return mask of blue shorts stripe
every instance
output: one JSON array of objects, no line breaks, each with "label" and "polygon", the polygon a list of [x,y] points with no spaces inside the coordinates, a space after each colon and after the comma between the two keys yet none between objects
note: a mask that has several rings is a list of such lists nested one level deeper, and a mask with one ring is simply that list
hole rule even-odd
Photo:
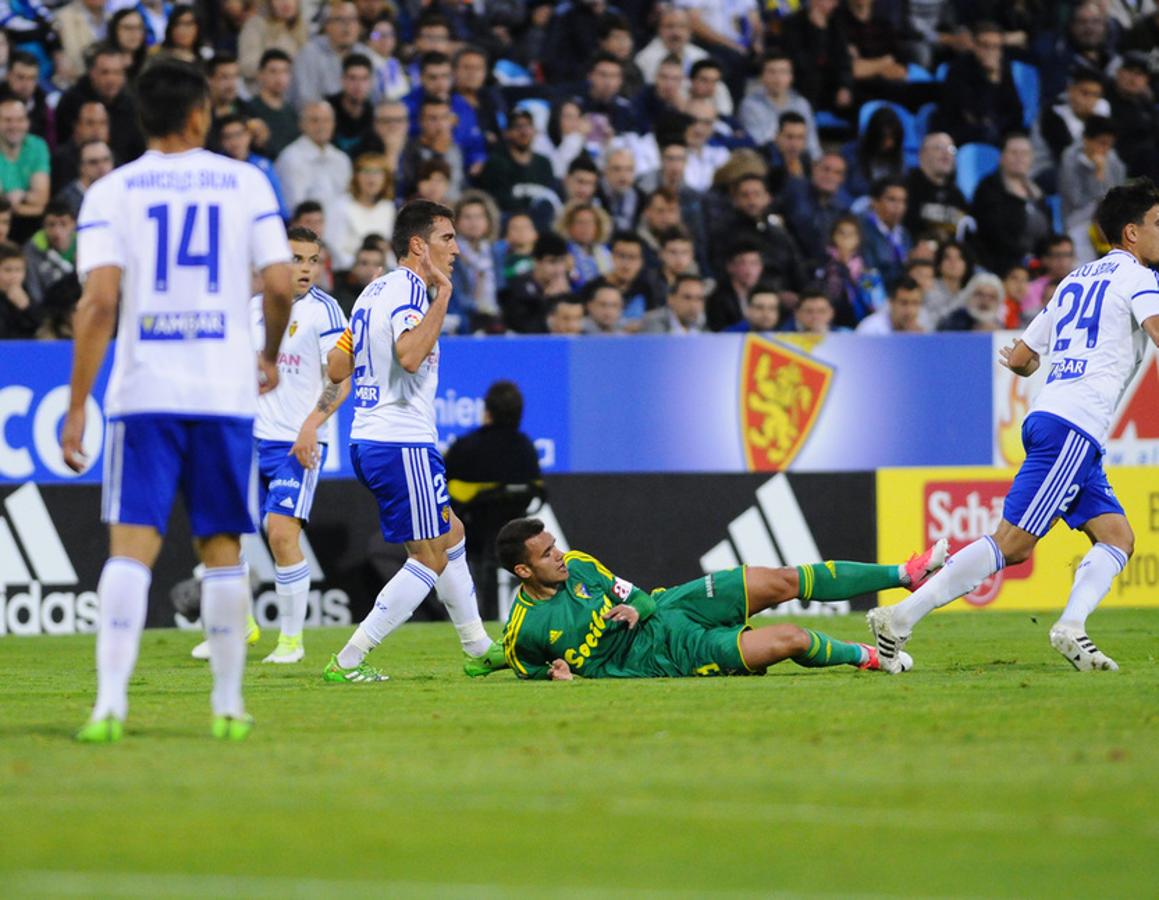
[{"label": "blue shorts stripe", "polygon": [[1033,520],[1037,518],[1040,506],[1052,489],[1055,480],[1064,466],[1075,439],[1074,432],[1069,432],[1066,437],[1059,454],[1050,469],[1046,477],[1039,486],[1034,496],[1017,525],[1024,530],[1031,531]]},{"label": "blue shorts stripe", "polygon": [[433,485],[426,454],[415,451],[415,462],[421,488],[423,500],[423,507],[425,519],[425,536],[432,538],[438,535],[437,524],[437,514],[434,508]]},{"label": "blue shorts stripe", "polygon": [[1066,455],[1064,465],[1047,497],[1036,514],[1032,524],[1032,529],[1044,530],[1050,523],[1083,462],[1087,446],[1085,440],[1074,434],[1074,440],[1070,450]]},{"label": "blue shorts stripe", "polygon": [[407,494],[409,502],[411,525],[411,534],[413,538],[421,537],[419,510],[410,448],[403,448],[401,455],[405,475]]}]

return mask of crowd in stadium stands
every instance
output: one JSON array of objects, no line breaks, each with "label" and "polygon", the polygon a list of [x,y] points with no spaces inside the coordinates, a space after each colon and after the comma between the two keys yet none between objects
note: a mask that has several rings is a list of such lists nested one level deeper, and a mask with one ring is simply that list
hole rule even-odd
[{"label": "crowd in stadium stands", "polygon": [[74,270],[77,212],[92,181],[145,152],[136,116],[135,78],[154,56],[172,56],[205,67],[214,115],[209,148],[261,168],[279,197],[287,224],[305,224],[324,236],[328,262],[322,282],[348,311],[363,287],[393,261],[389,243],[397,206],[419,196],[455,206],[460,246],[447,332],[588,334],[854,330],[866,334],[1019,328],[1047,302],[1062,275],[1107,249],[1090,218],[1102,193],[1132,176],[1159,176],[1159,9],[1155,0],[624,0],[617,6],[603,0],[205,0],[188,5],[161,0],[15,0],[0,3],[0,338],[67,338],[80,289]]}]

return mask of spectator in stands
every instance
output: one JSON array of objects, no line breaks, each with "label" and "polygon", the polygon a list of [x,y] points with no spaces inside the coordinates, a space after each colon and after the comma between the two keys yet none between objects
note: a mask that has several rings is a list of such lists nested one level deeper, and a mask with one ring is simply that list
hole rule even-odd
[{"label": "spectator in stands", "polygon": [[396,178],[396,186],[401,187],[399,183],[399,172],[402,154],[409,139],[409,113],[404,103],[396,100],[380,103],[375,107],[372,131],[366,142],[367,152],[380,153],[386,157],[389,167]]},{"label": "spectator in stands", "polygon": [[600,20],[610,7],[606,0],[584,0],[580,2],[560,6],[559,13],[551,19],[542,54],[539,59],[549,82],[565,84],[580,82],[590,70],[588,66],[593,50],[599,43],[599,28]]},{"label": "spectator in stands", "polygon": [[[724,71],[719,62],[710,56],[693,64],[688,73],[687,95],[690,100],[705,99],[712,101],[721,117],[731,119],[734,109],[734,105],[730,94],[724,83]],[[734,128],[739,127],[739,122],[730,122]]]},{"label": "spectator in stands", "polygon": [[1116,128],[1110,119],[1102,116],[1091,116],[1086,121],[1082,140],[1064,151],[1059,170],[1059,190],[1065,226],[1074,243],[1077,261],[1080,265],[1094,260],[1098,255],[1092,240],[1092,230],[1096,206],[1109,189],[1126,182],[1126,166],[1114,151]]},{"label": "spectator in stands", "polygon": [[132,85],[143,68],[148,57],[145,20],[141,11],[134,7],[127,7],[116,11],[108,22],[108,42],[122,53],[125,60],[127,81]]},{"label": "spectator in stands", "polygon": [[409,194],[409,199],[422,199],[445,205],[449,205],[453,202],[450,197],[451,189],[451,171],[445,159],[431,158],[420,164],[416,176],[416,182]]},{"label": "spectator in stands", "polygon": [[1132,51],[1141,51],[1149,54],[1154,48],[1159,47],[1159,3],[1149,14],[1141,17],[1129,28],[1119,44],[1119,50],[1125,55]]},{"label": "spectator in stands", "polygon": [[474,109],[466,99],[452,91],[452,69],[451,58],[444,53],[432,52],[424,55],[420,65],[419,86],[413,89],[404,99],[410,114],[410,130],[412,138],[417,136],[420,128],[420,111],[422,103],[427,99],[438,98],[448,100],[453,115],[453,138],[462,152],[465,171],[472,176],[478,175],[487,157],[487,146]]},{"label": "spectator in stands", "polygon": [[8,241],[11,230],[12,222],[12,202],[0,191],[0,243]]},{"label": "spectator in stands", "polygon": [[621,60],[605,52],[599,52],[593,57],[589,66],[587,90],[581,101],[581,108],[593,125],[588,139],[603,145],[614,135],[637,131],[638,127],[631,103],[620,94],[623,83],[623,68]]},{"label": "spectator in stands", "polygon": [[887,291],[902,277],[907,256],[913,244],[912,237],[903,224],[907,206],[907,192],[904,182],[895,178],[883,178],[874,183],[870,193],[871,200],[869,212],[865,214],[862,223],[862,252],[866,265],[879,273]]},{"label": "spectator in stands", "polygon": [[551,163],[547,158],[532,152],[531,145],[536,130],[530,112],[516,109],[508,118],[504,146],[491,153],[478,179],[479,186],[490,193],[503,212],[532,212],[537,224],[546,221],[559,204]]},{"label": "spectator in stands", "polygon": [[[237,60],[232,54],[222,52],[215,55],[205,63],[209,86],[209,97],[213,121],[205,144],[211,149],[219,148],[219,136],[222,119],[229,116],[242,115],[245,109],[239,98],[240,76]],[[255,123],[264,133],[264,123]]]},{"label": "spectator in stands", "polygon": [[778,132],[780,116],[788,111],[799,114],[806,124],[808,154],[814,159],[820,158],[821,150],[811,103],[793,89],[794,74],[792,58],[780,51],[774,51],[767,55],[761,65],[759,85],[747,94],[740,106],[739,118],[742,125],[756,144],[761,145],[771,142]]},{"label": "spectator in stands", "polygon": [[666,305],[645,313],[640,329],[641,333],[660,333],[684,335],[706,332],[706,294],[705,283],[699,275],[688,273],[678,276],[667,297]]},{"label": "spectator in stands", "polygon": [[151,49],[161,44],[164,38],[173,6],[165,0],[141,0],[133,7],[141,14],[145,27],[145,38],[146,46]]},{"label": "spectator in stands", "polygon": [[17,244],[5,240],[0,242],[0,339],[26,339],[34,337],[41,320],[42,312],[33,302],[23,285],[26,277],[26,267],[23,252]]},{"label": "spectator in stands", "polygon": [[556,297],[551,303],[546,317],[547,327],[547,333],[555,335],[578,335],[583,333],[584,317],[584,306],[580,299],[571,294],[566,294]]},{"label": "spectator in stands", "polygon": [[521,333],[543,333],[546,329],[546,314],[554,298],[572,294],[567,275],[570,263],[567,245],[562,237],[550,231],[542,233],[537,237],[532,254],[534,262],[532,270],[528,274],[512,279],[499,297],[505,323],[510,330]]},{"label": "spectator in stands", "polygon": [[688,156],[688,148],[682,137],[660,144],[660,167],[658,171],[640,179],[640,187],[649,193],[661,187],[675,193],[679,201],[680,219],[683,225],[690,232],[698,250],[697,260],[701,268],[707,272],[709,243],[707,235],[703,193],[690,186],[685,178]]},{"label": "spectator in stands", "polygon": [[688,101],[684,69],[676,56],[670,56],[662,60],[658,68],[654,82],[648,85],[637,95],[634,105],[634,114],[642,132],[652,132],[658,142],[668,137],[674,129],[682,133],[681,123]]},{"label": "spectator in stands", "polygon": [[792,318],[786,325],[786,330],[794,331],[799,333],[823,336],[835,330],[845,330],[834,327],[833,322],[835,313],[832,303],[822,287],[817,284],[811,284],[802,291]]},{"label": "spectator in stands", "polygon": [[200,64],[209,50],[204,41],[202,23],[193,6],[180,4],[173,7],[166,24],[165,34],[158,53],[192,64]]},{"label": "spectator in stands", "polygon": [[772,197],[760,175],[750,174],[742,176],[731,183],[729,190],[731,209],[722,226],[722,233],[718,240],[717,260],[723,261],[726,248],[740,237],[752,238],[761,248],[765,278],[775,284],[784,304],[791,308],[794,304],[796,296],[785,296],[801,288],[805,282],[803,261],[795,242],[783,226],[782,221],[772,210]]},{"label": "spectator in stands", "polygon": [[404,66],[397,56],[398,44],[397,30],[393,21],[389,14],[383,14],[377,18],[369,34],[367,41],[374,70],[374,86],[373,95],[375,102],[400,100],[410,92],[412,87]]},{"label": "spectator in stands", "polygon": [[948,132],[958,145],[971,142],[998,144],[1005,133],[1023,127],[1023,107],[1014,83],[1010,64],[1004,58],[1003,35],[999,26],[992,22],[979,22],[973,29],[973,53],[951,63],[944,83],[936,121],[938,130]]},{"label": "spectator in stands", "polygon": [[742,320],[722,330],[731,333],[747,333],[751,332],[766,333],[778,330],[781,324],[781,309],[779,295],[772,285],[759,283],[755,288],[745,311],[745,315]]},{"label": "spectator in stands", "polygon": [[908,4],[908,29],[917,39],[910,43],[909,48],[919,63],[932,71],[937,60],[947,55],[969,53],[972,46],[972,39],[969,29],[960,26],[957,15],[959,4],[950,0],[920,0]]},{"label": "spectator in stands", "polygon": [[[755,287],[761,281],[763,269],[762,245],[751,238],[734,239],[725,256],[722,270],[725,275],[718,280],[715,289],[706,301],[706,323],[709,331],[720,331],[742,320]],[[684,272],[677,272],[670,282],[669,294],[673,288],[676,280]],[[665,260],[665,272],[670,264]]]},{"label": "spectator in stands", "polygon": [[276,49],[285,54],[290,61],[305,44],[309,37],[308,18],[302,11],[300,0],[260,0],[256,12],[247,19],[240,32],[238,43],[238,58],[242,76],[252,91],[258,87],[258,73],[263,66],[267,52]]},{"label": "spectator in stands", "polygon": [[915,106],[922,99],[919,86],[908,83],[907,54],[902,33],[894,27],[888,16],[876,11],[873,0],[848,0],[847,4],[837,12],[835,20],[849,43],[855,97],[859,103],[871,99],[884,99]]},{"label": "spectator in stands", "polygon": [[688,12],[677,6],[665,5],[660,8],[656,36],[635,55],[635,62],[647,84],[655,83],[661,63],[669,57],[675,57],[681,67],[682,74],[687,74],[693,64],[709,56],[708,52],[690,41],[692,35]]},{"label": "spectator in stands", "polygon": [[245,104],[246,115],[264,123],[267,134],[264,141],[257,143],[256,149],[269,159],[276,159],[285,148],[300,136],[299,119],[288,99],[291,80],[291,58],[283,49],[275,48],[262,53],[257,74],[257,91]]},{"label": "spectator in stands", "polygon": [[8,69],[4,81],[4,93],[23,101],[29,121],[29,129],[31,133],[47,141],[51,140],[50,127],[51,114],[44,89],[39,86],[39,63],[35,55],[18,50],[11,53],[8,63]]},{"label": "spectator in stands", "polygon": [[695,258],[692,238],[686,229],[678,226],[667,230],[660,235],[659,246],[658,278],[655,284],[657,301],[664,298],[671,289],[678,275],[687,273],[700,274]]},{"label": "spectator in stands", "polygon": [[586,313],[581,332],[587,335],[609,335],[625,333],[625,324],[623,320],[624,306],[624,299],[619,289],[603,280],[599,279],[589,283],[580,294],[584,299]]},{"label": "spectator in stands", "polygon": [[716,0],[679,0],[678,5],[688,10],[692,34],[698,43],[707,49],[724,67],[726,80],[733,95],[740,96],[743,92],[743,81],[752,62],[764,53],[763,25],[756,0],[736,0],[725,4]]},{"label": "spectator in stands", "polygon": [[614,229],[629,230],[634,228],[642,210],[644,194],[635,186],[635,159],[633,153],[626,148],[613,149],[606,155],[604,163],[604,177],[602,186],[604,207],[612,218]]},{"label": "spectator in stands", "polygon": [[393,231],[395,212],[393,177],[382,156],[375,154],[362,154],[355,161],[351,179],[343,192],[330,200],[327,218],[326,244],[331,253],[335,270],[344,271],[353,264],[355,254],[368,235],[376,233],[389,239]]},{"label": "spectator in stands", "polygon": [[247,162],[261,170],[269,182],[278,203],[279,211],[283,221],[288,220],[290,211],[285,199],[281,184],[273,165],[268,159],[257,154],[252,151],[253,136],[244,117],[237,115],[228,115],[218,123],[221,152],[225,155],[237,160]]},{"label": "spectator in stands", "polygon": [[693,189],[703,193],[711,187],[714,173],[729,160],[729,150],[721,136],[716,133],[717,113],[714,103],[707,100],[689,101],[687,110],[690,121],[685,131],[686,157],[684,172],[685,183]]},{"label": "spectator in stands", "polygon": [[808,100],[813,109],[847,113],[851,111],[853,82],[852,63],[847,38],[833,19],[839,0],[812,0],[806,8],[792,14],[785,19],[780,44],[793,59],[797,90]]},{"label": "spectator in stands", "polygon": [[425,162],[432,159],[440,159],[447,163],[450,174],[449,196],[453,199],[457,198],[465,186],[465,177],[463,153],[453,139],[454,117],[447,99],[435,96],[424,99],[419,115],[420,126],[418,135],[408,141],[399,162],[400,178],[407,189],[417,183],[417,170]]},{"label": "spectator in stands", "polygon": [[82,294],[81,286],[76,275],[72,274],[60,279],[46,294],[45,299],[40,309],[42,318],[35,334],[36,340],[70,340],[74,337],[73,320],[77,304]]},{"label": "spectator in stands", "polygon": [[369,57],[363,54],[351,53],[343,60],[342,69],[341,91],[326,98],[335,112],[335,132],[332,142],[353,159],[363,152],[373,128],[373,109],[370,99],[372,88],[372,66]]},{"label": "spectator in stands", "polygon": [[355,4],[346,0],[330,0],[322,8],[322,32],[311,39],[294,56],[292,92],[293,103],[300,111],[307,105],[340,91],[342,86],[342,63],[348,54],[357,53],[366,56],[369,49],[359,42],[359,21]]},{"label": "spectator in stands", "polygon": [[502,262],[496,243],[499,231],[499,212],[493,200],[484,192],[471,190],[462,194],[455,207],[455,221],[460,252],[452,273],[453,293],[451,302],[465,318],[461,331],[495,330],[501,323],[498,299]]},{"label": "spectator in stands", "polygon": [[1118,129],[1118,153],[1125,163],[1129,176],[1150,175],[1159,170],[1159,143],[1155,140],[1159,131],[1159,113],[1150,82],[1150,58],[1136,50],[1124,55],[1121,65],[1115,74],[1109,97],[1112,118]]},{"label": "spectator in stands", "polygon": [[100,101],[108,112],[110,142],[119,165],[140,157],[145,148],[144,139],[139,127],[135,102],[126,85],[124,58],[120,52],[108,45],[98,45],[90,51],[87,73],[74,86],[63,94],[56,108],[55,126],[58,143],[66,141],[72,136],[80,108],[85,102]]},{"label": "spectator in stands", "polygon": [[361,293],[373,280],[385,272],[386,261],[384,252],[372,243],[364,243],[355,254],[354,262],[350,269],[339,277],[334,284],[333,295],[345,313],[349,316],[354,304]]},{"label": "spectator in stands", "polygon": [[1069,73],[1078,67],[1085,67],[1106,75],[1115,56],[1115,35],[1110,28],[1106,14],[1099,3],[1087,1],[1073,5],[1064,34],[1046,31],[1035,43],[1033,54],[1038,61],[1041,96],[1054,98],[1064,90]]},{"label": "spectator in stands", "polygon": [[968,282],[956,304],[956,308],[938,323],[938,331],[994,331],[1001,326],[1002,305],[1005,293],[1002,281],[998,276],[990,273],[978,273]]},{"label": "spectator in stands", "polygon": [[585,152],[576,157],[568,166],[567,173],[563,183],[563,199],[565,204],[578,203],[599,203],[599,170],[590,156]]},{"label": "spectator in stands", "polygon": [[579,101],[573,98],[563,100],[552,105],[546,133],[536,132],[531,148],[534,152],[547,158],[551,162],[553,174],[562,182],[566,177],[571,163],[584,152],[587,136],[590,131],[590,122],[583,113]]},{"label": "spectator in stands", "polygon": [[414,27],[413,40],[410,50],[410,59],[406,73],[413,87],[419,82],[421,60],[429,53],[438,53],[448,57],[453,52],[450,25],[446,18],[436,11],[428,11],[421,15]]},{"label": "spectator in stands", "polygon": [[1067,234],[1050,234],[1042,243],[1038,253],[1039,260],[1043,268],[1043,274],[1030,281],[1023,299],[1022,314],[1023,319],[1029,321],[1046,305],[1052,292],[1051,285],[1055,285],[1076,267],[1076,251],[1072,240]]},{"label": "spectator in stands", "polygon": [[350,158],[331,143],[335,125],[334,110],[325,100],[307,104],[302,111],[299,122],[301,136],[287,146],[277,158],[275,168],[282,185],[288,205],[293,208],[303,201],[309,199],[325,204],[344,193],[350,183],[352,167]]},{"label": "spectator in stands", "polygon": [[968,213],[969,205],[956,183],[954,176],[957,149],[950,135],[944,132],[932,132],[923,139],[917,166],[906,175],[907,209],[904,224],[911,234],[932,232],[942,241],[954,238],[960,223]]},{"label": "spectator in stands", "polygon": [[663,300],[655,276],[646,270],[644,263],[644,242],[635,232],[625,230],[614,233],[610,242],[612,262],[610,270],[592,283],[607,284],[616,288],[621,294],[623,308],[622,319],[627,327],[638,323],[646,312],[660,305]]},{"label": "spectator in stands", "polygon": [[569,203],[562,211],[556,222],[556,231],[566,239],[571,262],[570,281],[573,289],[579,289],[589,282],[607,273],[611,268],[611,254],[607,244],[612,232],[611,219],[604,210],[591,203]]},{"label": "spectator in stands", "polygon": [[58,144],[51,158],[50,170],[51,190],[54,196],[77,178],[80,147],[88,141],[98,140],[107,143],[109,139],[109,116],[103,104],[94,100],[82,104],[75,119],[72,134],[69,140]]},{"label": "spectator in stands", "polygon": [[861,222],[856,216],[850,214],[837,218],[830,231],[827,261],[817,274],[834,308],[834,325],[845,328],[854,328],[884,303],[886,295],[880,276],[876,271],[868,268],[861,254],[862,237]]},{"label": "spectator in stands", "polygon": [[1025,132],[1009,133],[1004,140],[998,170],[980,181],[973,199],[972,214],[978,226],[972,240],[979,262],[990,271],[998,271],[1024,258],[1050,231],[1051,217],[1041,190],[1030,176],[1033,158],[1032,146]]},{"label": "spectator in stands", "polygon": [[1110,104],[1104,97],[1104,83],[1100,74],[1086,67],[1079,67],[1074,72],[1064,94],[1059,96],[1053,104],[1044,104],[1032,139],[1036,152],[1034,172],[1036,176],[1045,169],[1058,167],[1064,150],[1081,139],[1085,122],[1092,115],[1109,115],[1111,110]]},{"label": "spectator in stands", "polygon": [[0,186],[12,204],[14,237],[19,241],[36,229],[49,199],[50,185],[50,162],[47,144],[43,139],[29,133],[29,122],[24,102],[13,95],[0,96]]},{"label": "spectator in stands", "polygon": [[73,0],[57,11],[54,18],[55,27],[59,37],[61,48],[77,71],[83,70],[86,54],[90,47],[105,37],[107,19],[106,12],[107,0]]},{"label": "spectator in stands", "polygon": [[904,153],[904,130],[898,114],[890,107],[881,107],[872,114],[863,132],[856,141],[846,145],[842,150],[848,165],[846,184],[847,191],[855,198],[867,195],[872,185],[881,178],[904,178],[905,170]]},{"label": "spectator in stands", "polygon": [[808,151],[808,128],[804,117],[793,111],[788,111],[780,116],[777,133],[773,143],[768,148],[770,166],[769,179],[770,186],[774,193],[779,195],[791,182],[807,183],[810,175],[813,160]]},{"label": "spectator in stands", "polygon": [[894,285],[890,295],[888,305],[865,318],[856,328],[857,334],[870,335],[883,335],[897,333],[921,333],[924,329],[921,324],[922,298],[921,288],[912,278],[904,277]]},{"label": "spectator in stands", "polygon": [[661,235],[675,227],[682,227],[678,197],[673,192],[665,188],[660,188],[645,196],[642,202],[642,213],[634,233],[639,236],[644,247],[645,261],[650,268],[657,267]]},{"label": "spectator in stands", "polygon": [[70,207],[75,217],[79,215],[79,210],[88,189],[97,180],[112,171],[114,167],[112,152],[107,143],[101,140],[91,140],[81,144],[78,152],[79,162],[79,175],[63,187],[55,197]]},{"label": "spectator in stands", "polygon": [[1024,264],[1019,263],[1011,266],[1002,274],[1002,279],[1005,296],[1002,309],[1002,327],[1008,329],[1017,329],[1024,324],[1022,309],[1029,285],[1029,271]]},{"label": "spectator in stands", "polygon": [[841,154],[831,151],[822,155],[813,166],[809,180],[791,179],[781,195],[781,202],[790,231],[796,238],[806,259],[814,266],[821,264],[825,257],[829,234],[836,220],[849,211],[852,200],[843,186],[848,165]]},{"label": "spectator in stands", "polygon": [[488,149],[498,146],[501,138],[500,116],[506,112],[501,92],[487,86],[488,60],[486,52],[478,46],[469,45],[460,49],[453,58],[453,94],[461,97],[473,111]]},{"label": "spectator in stands", "polygon": [[24,247],[26,274],[24,284],[34,308],[42,306],[46,295],[59,281],[75,272],[76,254],[76,216],[71,207],[61,201],[50,201],[45,209],[43,228],[36,232]]},{"label": "spectator in stands", "polygon": [[974,273],[974,262],[968,247],[953,240],[948,240],[939,246],[934,262],[934,284],[924,292],[924,311],[927,325],[933,328],[955,309],[961,298],[963,289]]},{"label": "spectator in stands", "polygon": [[498,242],[497,254],[501,264],[498,283],[501,291],[511,279],[530,273],[534,263],[532,254],[538,235],[535,225],[531,217],[524,213],[516,213],[507,218],[503,239]]},{"label": "spectator in stands", "polygon": [[599,52],[606,53],[621,61],[622,83],[620,94],[630,101],[641,92],[645,84],[642,73],[633,58],[634,45],[631,26],[627,18],[621,14],[609,12],[599,19],[598,28],[599,41],[598,46]]}]

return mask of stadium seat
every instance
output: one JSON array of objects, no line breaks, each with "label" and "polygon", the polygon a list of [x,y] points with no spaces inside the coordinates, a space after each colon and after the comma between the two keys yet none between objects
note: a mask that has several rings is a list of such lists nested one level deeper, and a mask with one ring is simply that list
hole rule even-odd
[{"label": "stadium seat", "polygon": [[958,148],[956,181],[959,188],[968,201],[972,201],[975,190],[980,181],[998,168],[998,164],[1001,153],[998,148],[988,144],[968,143]]},{"label": "stadium seat", "polygon": [[1046,203],[1051,212],[1052,218],[1052,227],[1055,232],[1061,234],[1066,232],[1062,211],[1061,198],[1059,194],[1050,194],[1045,197]]},{"label": "stadium seat", "polygon": [[915,63],[909,63],[907,67],[907,81],[911,83],[926,83],[934,81],[934,77],[927,69],[920,65]]},{"label": "stadium seat", "polygon": [[1011,63],[1013,80],[1024,110],[1024,126],[1029,130],[1037,120],[1040,100],[1040,81],[1038,69],[1032,64],[1016,61]]},{"label": "stadium seat", "polygon": [[935,80],[939,82],[945,81],[948,71],[950,65],[946,62],[942,62],[935,70]]},{"label": "stadium seat", "polygon": [[546,133],[551,111],[551,104],[547,100],[532,98],[527,98],[516,102],[516,108],[530,113],[538,133]]},{"label": "stadium seat", "polygon": [[933,117],[937,111],[937,103],[927,103],[920,107],[914,118],[916,136],[918,141],[919,149],[921,143],[930,131],[930,124]]},{"label": "stadium seat", "polygon": [[904,137],[903,144],[903,149],[906,165],[911,167],[916,164],[921,141],[919,134],[915,116],[904,107],[898,104],[883,100],[872,100],[862,105],[859,115],[858,126],[858,133],[863,134],[873,114],[883,107],[888,107],[896,112],[902,124]]}]

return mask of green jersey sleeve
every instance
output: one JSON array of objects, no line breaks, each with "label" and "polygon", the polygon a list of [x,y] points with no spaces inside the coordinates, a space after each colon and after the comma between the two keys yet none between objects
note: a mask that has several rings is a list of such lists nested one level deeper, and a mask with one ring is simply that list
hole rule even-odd
[{"label": "green jersey sleeve", "polygon": [[549,676],[549,666],[544,664],[549,658],[545,647],[540,646],[538,630],[533,627],[525,628],[525,621],[528,614],[535,614],[526,605],[517,601],[513,606],[503,636],[503,645],[506,662],[519,678],[546,680]]},{"label": "green jersey sleeve", "polygon": [[656,610],[656,601],[652,596],[624,579],[616,576],[605,566],[595,558],[579,551],[570,551],[564,557],[570,568],[578,564],[590,569],[592,580],[598,583],[606,596],[613,598],[616,602],[626,604],[635,608],[640,613],[640,622],[646,621]]}]

